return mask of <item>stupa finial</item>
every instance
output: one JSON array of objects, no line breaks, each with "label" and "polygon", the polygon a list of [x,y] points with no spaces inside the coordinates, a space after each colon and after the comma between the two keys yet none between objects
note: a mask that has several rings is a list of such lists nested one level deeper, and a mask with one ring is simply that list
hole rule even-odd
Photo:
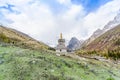
[{"label": "stupa finial", "polygon": [[60,33],[60,39],[62,39],[62,33]]}]

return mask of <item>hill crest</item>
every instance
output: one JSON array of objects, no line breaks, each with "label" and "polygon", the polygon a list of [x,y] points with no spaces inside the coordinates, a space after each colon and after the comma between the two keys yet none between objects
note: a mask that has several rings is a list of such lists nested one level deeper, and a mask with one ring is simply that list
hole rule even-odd
[{"label": "hill crest", "polygon": [[23,33],[14,29],[8,28],[1,25],[0,26],[0,42],[2,43],[6,43],[20,47],[34,49],[39,49],[37,50],[42,49],[48,49],[48,45],[47,45],[42,42],[40,42],[34,39],[26,34]]}]

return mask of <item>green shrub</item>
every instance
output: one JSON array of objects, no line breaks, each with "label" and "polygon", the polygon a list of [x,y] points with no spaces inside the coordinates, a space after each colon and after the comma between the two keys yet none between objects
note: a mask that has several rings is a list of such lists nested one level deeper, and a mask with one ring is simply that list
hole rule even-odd
[{"label": "green shrub", "polygon": [[118,39],[117,41],[116,39],[115,45],[120,45],[120,39]]},{"label": "green shrub", "polygon": [[48,50],[56,51],[55,50],[55,49],[51,47],[49,47]]},{"label": "green shrub", "polygon": [[108,50],[108,57],[110,57],[114,59],[115,60],[120,58],[120,55],[119,50]]},{"label": "green shrub", "polygon": [[10,42],[9,38],[2,33],[0,33],[0,41],[2,41],[6,43],[10,43]]},{"label": "green shrub", "polygon": [[115,79],[111,77],[106,80],[115,80]]}]

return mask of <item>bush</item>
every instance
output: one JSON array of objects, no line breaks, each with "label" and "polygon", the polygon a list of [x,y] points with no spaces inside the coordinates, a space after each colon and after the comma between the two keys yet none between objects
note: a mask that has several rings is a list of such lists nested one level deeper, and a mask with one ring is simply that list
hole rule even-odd
[{"label": "bush", "polygon": [[97,54],[97,51],[93,50],[94,51],[89,51],[88,54]]},{"label": "bush", "polygon": [[118,39],[115,43],[115,45],[120,45],[120,39]]},{"label": "bush", "polygon": [[108,57],[110,57],[114,59],[115,60],[120,58],[120,55],[119,50],[108,50]]},{"label": "bush", "polygon": [[49,47],[48,50],[56,51],[55,50],[55,49],[51,47]]},{"label": "bush", "polygon": [[0,33],[0,41],[2,41],[6,43],[10,43],[10,41],[7,36],[2,33]]},{"label": "bush", "polygon": [[115,79],[111,77],[106,80],[115,80]]}]

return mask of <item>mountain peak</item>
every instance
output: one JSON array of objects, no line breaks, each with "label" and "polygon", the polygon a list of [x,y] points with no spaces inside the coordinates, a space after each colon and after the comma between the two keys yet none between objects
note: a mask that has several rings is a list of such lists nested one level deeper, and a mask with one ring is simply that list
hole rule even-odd
[{"label": "mountain peak", "polygon": [[83,42],[83,40],[81,40],[79,41],[76,37],[72,37],[70,41],[69,42],[68,47],[67,45],[68,49],[73,50],[79,49]]},{"label": "mountain peak", "polygon": [[76,37],[72,37],[71,40],[78,40]]}]

